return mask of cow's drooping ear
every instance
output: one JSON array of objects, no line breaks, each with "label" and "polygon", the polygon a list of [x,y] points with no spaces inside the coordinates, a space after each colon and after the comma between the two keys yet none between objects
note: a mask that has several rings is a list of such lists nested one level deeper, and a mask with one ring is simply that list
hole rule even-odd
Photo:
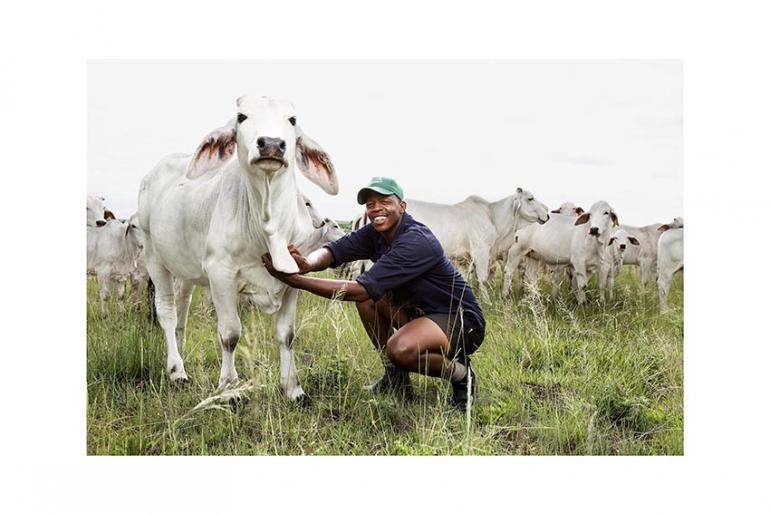
[{"label": "cow's drooping ear", "polygon": [[661,232],[662,232],[666,231],[670,229],[670,226],[667,224],[662,224],[657,230]]},{"label": "cow's drooping ear", "polygon": [[615,237],[611,237],[609,241],[608,242],[607,246],[611,246],[615,240],[616,239]]},{"label": "cow's drooping ear", "polygon": [[116,218],[112,211],[105,209],[104,212],[104,219],[107,220],[116,220]]},{"label": "cow's drooping ear", "polygon": [[614,226],[619,226],[618,218],[615,212],[614,211],[610,211],[610,216]]},{"label": "cow's drooping ear", "polygon": [[303,133],[299,126],[294,125],[297,137],[296,142],[296,152],[295,159],[301,173],[327,193],[335,196],[339,190],[335,169],[330,157],[319,144]]},{"label": "cow's drooping ear", "polygon": [[584,224],[588,222],[590,217],[590,213],[584,213],[577,218],[574,224],[575,225],[579,225]]},{"label": "cow's drooping ear", "polygon": [[637,238],[633,237],[634,236],[629,236],[629,242],[633,245],[640,245],[640,243]]},{"label": "cow's drooping ear", "polygon": [[583,214],[585,212],[583,208],[579,207],[576,207],[575,211],[578,216]]},{"label": "cow's drooping ear", "polygon": [[196,150],[188,166],[187,175],[188,179],[194,179],[199,177],[209,171],[220,168],[232,158],[235,152],[236,146],[236,138],[237,124],[235,118],[227,124],[216,129],[205,136],[203,140]]},{"label": "cow's drooping ear", "polygon": [[516,192],[517,193],[522,193],[523,191],[521,187],[517,187]]}]

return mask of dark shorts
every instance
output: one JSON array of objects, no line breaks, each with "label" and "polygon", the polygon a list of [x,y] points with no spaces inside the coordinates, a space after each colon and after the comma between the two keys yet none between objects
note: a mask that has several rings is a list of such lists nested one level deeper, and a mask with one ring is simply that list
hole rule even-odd
[{"label": "dark shorts", "polygon": [[447,357],[451,359],[457,359],[462,361],[466,357],[474,353],[482,343],[485,335],[484,330],[474,327],[464,327],[461,321],[456,315],[441,314],[425,314],[424,316],[432,320],[440,327],[447,337],[450,345]]}]

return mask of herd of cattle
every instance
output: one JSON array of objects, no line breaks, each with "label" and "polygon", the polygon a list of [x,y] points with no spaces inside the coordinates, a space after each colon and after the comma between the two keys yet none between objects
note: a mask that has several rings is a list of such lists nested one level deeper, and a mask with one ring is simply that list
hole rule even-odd
[{"label": "herd of cattle", "polygon": [[[298,381],[292,348],[298,292],[270,276],[262,264],[261,255],[270,251],[275,269],[289,274],[299,270],[286,249],[291,242],[305,254],[345,234],[335,222],[320,215],[309,199],[297,190],[295,168],[329,195],[338,193],[337,175],[329,155],[300,129],[292,104],[262,97],[243,96],[237,100],[237,115],[226,125],[208,133],[194,153],[165,156],[141,182],[138,213],[120,221],[105,208],[102,198],[90,196],[87,203],[88,258],[87,272],[98,279],[102,313],[114,282],[120,299],[129,280],[136,295],[149,275],[156,289],[154,305],[167,342],[167,370],[172,381],[184,383],[188,379],[179,350],[183,346],[190,301],[195,286],[208,287],[217,318],[218,337],[223,352],[220,388],[238,381],[233,354],[241,332],[238,301],[243,296],[268,315],[276,313],[276,336],[280,349],[280,383],[287,397],[301,402],[307,398]],[[517,271],[532,285],[542,276],[554,282],[554,293],[568,277],[582,304],[589,278],[597,274],[601,298],[611,297],[615,278],[623,264],[638,265],[643,287],[656,275],[661,309],[666,310],[668,291],[673,275],[683,268],[683,219],[638,228],[619,224],[617,212],[605,201],[597,202],[587,211],[568,203],[552,211],[521,187],[514,194],[494,203],[473,195],[458,204],[448,205],[406,199],[408,212],[431,228],[448,254],[464,273],[475,272],[482,301],[490,301],[486,282],[499,261],[503,269],[503,294],[510,295],[512,278]],[[360,262],[345,266],[340,272],[353,279],[372,263]],[[353,222],[353,229],[360,228],[367,220],[363,215]]]},{"label": "herd of cattle", "polygon": [[[438,238],[448,256],[465,275],[475,272],[481,297],[485,301],[490,301],[486,285],[497,262],[503,267],[503,296],[510,296],[513,275],[518,271],[524,281],[535,287],[540,278],[553,282],[552,294],[558,295],[565,278],[569,277],[575,287],[579,303],[585,302],[585,290],[589,279],[597,273],[600,297],[603,302],[606,295],[613,299],[614,282],[623,264],[640,267],[641,287],[645,291],[651,277],[656,275],[661,311],[666,311],[668,293],[674,274],[683,269],[683,218],[679,217],[666,224],[658,223],[640,227],[620,225],[614,209],[605,201],[596,202],[588,212],[570,202],[563,203],[558,209],[550,211],[528,191],[518,188],[514,194],[496,202],[489,202],[477,196],[472,196],[453,206],[407,199],[407,210],[417,219],[427,224]],[[344,266],[342,274],[345,278],[354,279],[373,265],[372,261],[358,261]],[[357,230],[369,221],[364,213],[352,222],[352,230]]]}]

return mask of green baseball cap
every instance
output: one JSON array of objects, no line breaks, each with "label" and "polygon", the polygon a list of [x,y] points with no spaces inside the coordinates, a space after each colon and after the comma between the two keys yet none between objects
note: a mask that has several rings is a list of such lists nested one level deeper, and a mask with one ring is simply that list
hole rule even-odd
[{"label": "green baseball cap", "polygon": [[358,191],[357,199],[358,203],[362,205],[366,203],[366,195],[367,191],[372,191],[384,195],[394,195],[398,197],[400,201],[404,201],[404,194],[400,185],[393,179],[389,177],[384,177],[376,176],[371,179],[370,184]]}]

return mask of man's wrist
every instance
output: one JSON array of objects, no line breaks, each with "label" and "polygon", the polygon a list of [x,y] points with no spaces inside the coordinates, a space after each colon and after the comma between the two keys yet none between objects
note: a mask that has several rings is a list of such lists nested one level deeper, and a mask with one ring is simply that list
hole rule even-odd
[{"label": "man's wrist", "polygon": [[290,286],[296,288],[297,284],[301,281],[301,274],[297,273],[295,274],[291,274],[286,276],[286,278],[285,283]]}]

